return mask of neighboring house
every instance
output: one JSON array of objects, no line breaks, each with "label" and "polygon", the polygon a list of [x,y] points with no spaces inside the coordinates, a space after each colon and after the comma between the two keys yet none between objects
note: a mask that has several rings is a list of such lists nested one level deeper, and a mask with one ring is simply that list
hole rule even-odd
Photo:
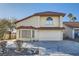
[{"label": "neighboring house", "polygon": [[38,41],[42,40],[46,40],[57,41],[63,40],[63,29],[64,31],[63,22],[63,17],[66,15],[64,13],[56,12],[46,11],[48,12],[44,12],[36,13],[30,16],[20,20],[16,22],[16,26],[17,30],[16,37],[17,39],[26,40],[40,40]]},{"label": "neighboring house", "polygon": [[65,32],[64,30],[64,34],[66,37],[73,38],[71,39],[79,38],[79,22],[64,22]]}]

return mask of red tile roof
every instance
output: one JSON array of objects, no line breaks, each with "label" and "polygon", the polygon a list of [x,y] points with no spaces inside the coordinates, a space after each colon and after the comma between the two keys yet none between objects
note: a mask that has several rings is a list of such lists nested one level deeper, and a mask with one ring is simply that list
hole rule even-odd
[{"label": "red tile roof", "polygon": [[64,22],[65,25],[73,28],[79,28],[79,22]]},{"label": "red tile roof", "polygon": [[61,16],[59,15],[64,16],[65,16],[65,13],[56,12],[46,11],[47,12],[42,12],[36,13],[30,16],[24,18],[15,22],[16,23],[20,22],[21,21],[25,20],[33,16],[54,16],[52,15],[57,16]]},{"label": "red tile roof", "polygon": [[44,30],[60,30],[65,28],[63,27],[39,27],[35,28],[37,27],[27,26],[19,26],[21,27],[17,27],[17,29],[33,29]]}]

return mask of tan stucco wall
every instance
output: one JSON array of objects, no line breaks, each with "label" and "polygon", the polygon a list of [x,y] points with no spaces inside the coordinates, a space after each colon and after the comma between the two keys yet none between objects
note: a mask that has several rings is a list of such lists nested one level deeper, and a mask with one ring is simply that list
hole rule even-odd
[{"label": "tan stucco wall", "polygon": [[34,16],[32,17],[27,19],[16,24],[16,27],[23,26],[28,26],[41,27],[60,27],[61,26],[62,27],[63,26],[62,21],[62,16],[50,16],[51,17],[53,18],[53,24],[50,25],[46,24],[46,21],[47,17],[50,17],[48,16]]},{"label": "tan stucco wall", "polygon": [[59,27],[60,26],[59,17],[57,16],[50,16],[53,20],[53,23],[49,25],[50,24],[46,24],[46,20],[49,16],[41,16],[40,18],[40,22],[39,22],[41,27]]},{"label": "tan stucco wall", "polygon": [[38,24],[40,17],[41,16],[34,16],[32,17],[27,19],[23,21],[17,23],[16,26],[16,27],[23,26],[31,26],[38,27],[39,26],[39,22]]},{"label": "tan stucco wall", "polygon": [[64,33],[66,37],[73,38],[73,29],[65,25],[64,26],[65,28]]}]

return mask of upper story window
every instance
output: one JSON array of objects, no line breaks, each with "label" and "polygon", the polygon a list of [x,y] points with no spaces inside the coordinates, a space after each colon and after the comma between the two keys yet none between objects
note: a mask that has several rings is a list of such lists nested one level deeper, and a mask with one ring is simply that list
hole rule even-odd
[{"label": "upper story window", "polygon": [[53,23],[53,19],[50,17],[49,16],[46,20],[46,24],[52,24]]}]

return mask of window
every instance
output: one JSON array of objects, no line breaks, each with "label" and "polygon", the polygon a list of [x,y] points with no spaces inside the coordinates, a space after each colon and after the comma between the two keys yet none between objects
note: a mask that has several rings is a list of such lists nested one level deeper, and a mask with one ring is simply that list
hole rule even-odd
[{"label": "window", "polygon": [[22,30],[22,38],[31,38],[31,30]]},{"label": "window", "polygon": [[46,21],[46,24],[52,24],[53,23],[53,19],[50,17],[48,17]]}]

